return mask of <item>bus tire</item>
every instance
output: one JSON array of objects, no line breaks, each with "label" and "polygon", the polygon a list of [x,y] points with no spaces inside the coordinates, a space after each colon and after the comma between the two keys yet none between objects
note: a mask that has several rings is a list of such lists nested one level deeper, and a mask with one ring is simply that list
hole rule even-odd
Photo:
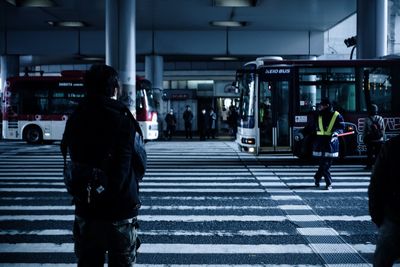
[{"label": "bus tire", "polygon": [[24,131],[23,136],[25,141],[30,144],[38,144],[42,142],[43,140],[43,134],[41,129],[37,126],[29,126],[24,129]]}]

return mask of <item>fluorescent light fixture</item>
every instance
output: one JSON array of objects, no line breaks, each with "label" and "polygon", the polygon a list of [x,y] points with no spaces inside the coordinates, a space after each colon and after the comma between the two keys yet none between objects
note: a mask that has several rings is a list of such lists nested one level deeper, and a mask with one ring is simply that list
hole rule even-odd
[{"label": "fluorescent light fixture", "polygon": [[247,25],[247,22],[243,21],[212,21],[211,20],[210,25],[220,27],[243,27]]},{"label": "fluorescent light fixture", "polygon": [[106,60],[102,57],[94,56],[82,56],[78,59],[85,61],[92,61],[99,62],[103,62]]},{"label": "fluorescent light fixture", "polygon": [[47,22],[50,26],[59,27],[69,27],[76,28],[88,26],[87,25],[85,22],[79,21],[49,21]]},{"label": "fluorescent light fixture", "polygon": [[252,7],[257,5],[257,0],[213,0],[213,5],[219,7]]},{"label": "fluorescent light fixture", "polygon": [[239,59],[237,57],[225,56],[220,56],[218,57],[213,57],[212,59],[216,61],[235,61]]},{"label": "fluorescent light fixture", "polygon": [[52,0],[5,0],[9,3],[18,7],[52,7],[56,6],[55,2]]}]

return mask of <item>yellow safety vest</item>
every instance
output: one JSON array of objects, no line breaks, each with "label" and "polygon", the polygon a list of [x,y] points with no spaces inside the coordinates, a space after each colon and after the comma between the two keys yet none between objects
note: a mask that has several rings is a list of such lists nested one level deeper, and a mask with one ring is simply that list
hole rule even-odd
[{"label": "yellow safety vest", "polygon": [[333,114],[329,124],[327,130],[324,130],[322,118],[321,114],[318,118],[318,121],[319,131],[317,131],[317,135],[321,135],[330,136],[332,135],[332,130],[335,123],[336,119],[339,114],[339,112],[335,111],[334,114]]}]

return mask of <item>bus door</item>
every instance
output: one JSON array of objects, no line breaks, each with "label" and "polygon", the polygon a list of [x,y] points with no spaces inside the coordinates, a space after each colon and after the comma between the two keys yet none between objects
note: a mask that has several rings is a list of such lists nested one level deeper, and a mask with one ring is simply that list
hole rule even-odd
[{"label": "bus door", "polygon": [[258,148],[260,152],[273,151],[291,151],[291,128],[289,123],[290,105],[290,96],[289,89],[291,85],[291,77],[292,69],[284,67],[286,68],[269,68],[261,69],[259,84],[258,101],[258,119],[259,131],[257,139]]}]

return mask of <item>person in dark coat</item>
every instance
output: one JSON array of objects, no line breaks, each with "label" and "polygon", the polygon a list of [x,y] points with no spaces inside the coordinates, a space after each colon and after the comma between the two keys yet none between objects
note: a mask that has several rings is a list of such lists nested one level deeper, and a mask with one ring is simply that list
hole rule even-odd
[{"label": "person in dark coat", "polygon": [[[103,266],[106,252],[108,252],[108,266],[130,266],[136,260],[136,251],[139,245],[137,237],[137,217],[140,206],[139,191],[139,178],[135,177],[134,160],[135,151],[134,146],[136,133],[141,133],[139,125],[129,110],[122,102],[115,100],[119,89],[118,73],[110,66],[100,64],[92,66],[85,76],[85,87],[87,95],[67,121],[61,144],[61,149],[64,156],[69,152],[71,161],[105,170],[108,178],[106,190],[107,200],[91,204],[89,194],[87,200],[74,198],[75,210],[75,219],[73,229],[73,233],[75,245],[75,253],[78,259],[78,266]],[[90,183],[87,188],[90,190]]]},{"label": "person in dark coat", "polygon": [[371,176],[370,184],[368,189],[369,203],[369,210],[372,221],[378,226],[378,237],[373,262],[373,266],[392,266],[397,259],[400,259],[400,178],[399,174],[400,150],[400,135],[397,135],[382,145],[381,150],[376,160]]},{"label": "person in dark coat", "polygon": [[315,186],[319,188],[321,178],[324,177],[326,185],[326,189],[328,190],[332,188],[332,180],[330,170],[333,158],[337,158],[339,155],[339,142],[338,135],[344,131],[344,122],[343,118],[339,112],[333,110],[329,99],[321,99],[319,110],[316,117],[307,125],[303,132],[306,134],[310,134],[314,135],[312,150],[312,156],[319,159],[319,167],[314,176]]},{"label": "person in dark coat", "polygon": [[177,122],[176,117],[174,113],[174,110],[171,108],[169,113],[166,115],[165,120],[167,124],[167,137],[170,141],[174,133],[176,128],[176,124]]},{"label": "person in dark coat", "polygon": [[238,114],[236,110],[236,107],[232,105],[232,106],[229,107],[229,111],[228,122],[230,130],[230,132],[235,139],[236,139],[237,130],[237,126]]},{"label": "person in dark coat", "polygon": [[188,106],[187,104],[186,109],[183,114],[183,117],[185,129],[186,140],[187,139],[189,138],[192,139],[192,126],[193,114],[189,105]]},{"label": "person in dark coat", "polygon": [[206,135],[208,127],[208,117],[205,109],[202,109],[201,113],[199,114],[198,125],[199,133],[201,142],[202,140],[203,142],[206,138]]}]

